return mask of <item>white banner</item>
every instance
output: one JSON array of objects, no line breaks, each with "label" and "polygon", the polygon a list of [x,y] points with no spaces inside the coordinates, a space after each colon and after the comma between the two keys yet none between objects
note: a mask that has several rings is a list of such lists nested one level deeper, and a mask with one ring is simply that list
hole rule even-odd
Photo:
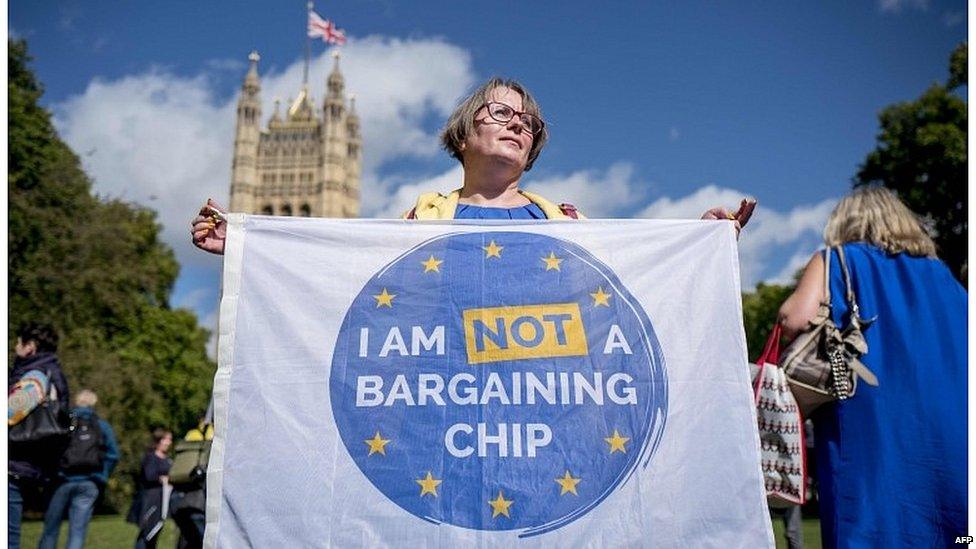
[{"label": "white banner", "polygon": [[759,461],[759,444],[746,358],[735,238],[730,222],[603,220],[555,222],[423,222],[262,217],[233,214],[228,231],[215,394],[216,434],[208,470],[207,547],[536,546],[773,547],[773,541]]}]

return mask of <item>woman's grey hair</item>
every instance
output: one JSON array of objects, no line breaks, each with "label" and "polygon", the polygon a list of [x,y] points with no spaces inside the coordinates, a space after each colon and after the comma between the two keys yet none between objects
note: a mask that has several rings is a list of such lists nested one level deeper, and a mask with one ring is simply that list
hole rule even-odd
[{"label": "woman's grey hair", "polygon": [[824,241],[829,246],[836,246],[850,242],[867,242],[894,254],[905,252],[913,256],[937,257],[935,245],[918,216],[913,212],[889,189],[878,186],[865,186],[857,189],[839,202],[830,217],[824,231]]},{"label": "woman's grey hair", "polygon": [[[491,99],[490,94],[495,88],[506,87],[518,93],[522,98],[522,109],[527,113],[542,118],[541,111],[538,104],[525,87],[515,80],[493,77],[486,82],[465,99],[453,112],[441,134],[442,147],[463,164],[462,145],[473,130],[475,116],[480,109]],[[529,171],[540,153],[548,138],[548,130],[544,128],[539,134],[534,135],[525,170]]]},{"label": "woman's grey hair", "polygon": [[97,403],[98,399],[96,393],[88,389],[82,389],[78,394],[75,399],[75,404],[80,407],[94,407]]}]

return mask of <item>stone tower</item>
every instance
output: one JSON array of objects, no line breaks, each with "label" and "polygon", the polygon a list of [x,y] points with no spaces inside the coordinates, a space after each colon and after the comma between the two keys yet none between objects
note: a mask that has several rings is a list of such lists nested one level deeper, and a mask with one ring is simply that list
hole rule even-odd
[{"label": "stone tower", "polygon": [[352,98],[347,109],[343,77],[339,69],[339,53],[334,53],[334,67],[327,80],[327,93],[320,112],[316,112],[308,87],[304,85],[283,115],[277,100],[266,130],[261,129],[260,79],[257,71],[258,53],[249,54],[250,66],[243,83],[238,103],[230,195],[230,211],[275,215],[339,217],[358,217],[360,205],[361,137],[358,117]]}]

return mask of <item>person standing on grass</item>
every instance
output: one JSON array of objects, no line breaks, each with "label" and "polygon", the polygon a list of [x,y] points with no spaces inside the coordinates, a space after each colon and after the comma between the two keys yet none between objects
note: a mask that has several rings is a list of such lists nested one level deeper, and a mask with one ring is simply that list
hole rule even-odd
[{"label": "person standing on grass", "polygon": [[70,403],[67,383],[56,354],[59,338],[52,325],[29,323],[18,330],[13,367],[8,373],[8,549],[20,548],[20,535],[24,498],[39,492],[56,473],[60,446],[37,440],[14,442],[12,435],[15,430],[23,430],[29,423],[31,414],[41,409],[40,404],[54,397],[50,405],[56,404],[59,410],[66,411]]},{"label": "person standing on grass", "polygon": [[62,482],[54,491],[44,517],[44,528],[38,549],[54,549],[57,545],[61,522],[67,509],[69,523],[67,549],[81,549],[84,545],[88,527],[97,498],[106,485],[109,477],[119,459],[119,452],[114,432],[110,424],[95,413],[94,408],[98,396],[92,391],[84,389],[75,398],[76,407],[71,412],[72,429],[70,442],[61,460],[59,476]]},{"label": "person standing on grass", "polygon": [[139,533],[135,543],[135,549],[155,549],[163,525],[166,519],[164,508],[165,487],[169,484],[168,474],[173,462],[167,455],[173,440],[171,431],[158,427],[152,433],[152,443],[142,460],[138,482],[138,490],[127,520],[136,523],[139,527]]}]

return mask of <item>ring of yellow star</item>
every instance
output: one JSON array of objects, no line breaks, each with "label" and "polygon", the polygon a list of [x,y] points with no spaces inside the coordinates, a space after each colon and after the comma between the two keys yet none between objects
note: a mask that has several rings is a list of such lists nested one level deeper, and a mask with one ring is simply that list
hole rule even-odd
[{"label": "ring of yellow star", "polygon": [[500,254],[504,247],[496,244],[493,239],[488,246],[483,247],[483,249],[486,253],[486,259],[493,257],[501,258]]},{"label": "ring of yellow star", "polygon": [[598,288],[597,292],[588,294],[593,298],[594,302],[593,305],[594,307],[602,305],[603,306],[609,307],[609,299],[613,294],[605,293],[602,286]]},{"label": "ring of yellow star", "polygon": [[385,447],[390,441],[390,439],[383,439],[378,430],[372,439],[368,439],[363,442],[369,446],[369,452],[368,456],[372,456],[376,452],[385,456]]},{"label": "ring of yellow star", "polygon": [[557,258],[551,250],[548,257],[539,258],[545,263],[546,271],[553,270],[560,271],[560,263],[564,260],[561,258]]},{"label": "ring of yellow star", "polygon": [[609,450],[611,454],[617,451],[624,453],[626,453],[625,443],[630,440],[630,438],[621,436],[616,428],[612,436],[604,439],[609,445]]},{"label": "ring of yellow star", "polygon": [[433,255],[429,255],[431,256],[425,261],[421,262],[424,267],[424,273],[432,272],[439,272],[439,266],[444,260],[437,260]]},{"label": "ring of yellow star", "polygon": [[575,478],[571,476],[570,472],[566,470],[564,477],[555,479],[555,482],[559,484],[561,488],[560,495],[564,495],[568,493],[579,496],[575,487],[581,482],[581,478]]},{"label": "ring of yellow star", "polygon": [[431,494],[436,498],[438,494],[436,488],[444,481],[433,478],[432,472],[428,471],[425,479],[416,479],[415,482],[421,486],[420,496],[422,497],[427,494]]},{"label": "ring of yellow star", "polygon": [[376,307],[386,306],[387,307],[392,308],[392,302],[396,295],[397,294],[390,294],[385,287],[380,294],[374,295],[373,296],[377,301]]},{"label": "ring of yellow star", "polygon": [[492,509],[492,519],[499,515],[503,515],[510,518],[509,509],[514,502],[514,500],[505,500],[502,492],[500,489],[496,500],[489,500],[488,502]]}]

